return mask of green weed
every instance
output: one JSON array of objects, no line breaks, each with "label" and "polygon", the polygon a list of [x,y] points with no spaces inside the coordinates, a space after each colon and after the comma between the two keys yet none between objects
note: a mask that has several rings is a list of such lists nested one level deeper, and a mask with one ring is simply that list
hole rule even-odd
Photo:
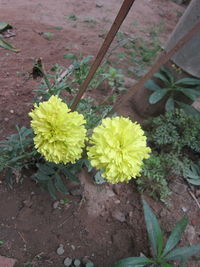
[{"label": "green weed", "polygon": [[138,257],[131,257],[123,259],[113,264],[111,267],[116,267],[143,266],[166,267],[174,267],[173,262],[180,262],[179,267],[184,267],[189,259],[196,254],[200,254],[200,245],[196,245],[177,248],[176,247],[180,240],[185,230],[188,223],[188,218],[185,216],[179,221],[176,224],[169,236],[167,240],[165,241],[164,235],[161,229],[157,219],[147,202],[143,200],[143,207],[146,226],[147,231],[152,253],[152,258],[144,256]]}]

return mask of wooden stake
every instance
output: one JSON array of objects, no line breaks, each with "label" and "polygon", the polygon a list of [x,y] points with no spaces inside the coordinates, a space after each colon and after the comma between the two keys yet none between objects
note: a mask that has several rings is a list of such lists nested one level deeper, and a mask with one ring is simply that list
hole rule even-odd
[{"label": "wooden stake", "polygon": [[[157,60],[151,68],[148,73],[147,73],[131,88],[129,90],[124,96],[120,96],[119,99],[114,106],[110,113],[111,113],[115,112],[116,108],[120,106],[132,98],[136,91],[140,89],[153,75],[156,72],[165,64],[169,61],[172,56],[187,42],[196,34],[200,31],[200,21],[194,25],[176,44],[172,49],[167,52],[163,51]],[[198,53],[198,51],[194,51],[194,53]]]},{"label": "wooden stake", "polygon": [[136,0],[124,0],[124,1],[112,25],[110,30],[107,35],[95,59],[85,80],[82,85],[79,89],[79,91],[75,98],[75,99],[71,107],[71,110],[74,111],[77,105],[87,88],[96,71],[101,63],[114,38],[120,27],[127,15],[131,7],[135,1]]}]

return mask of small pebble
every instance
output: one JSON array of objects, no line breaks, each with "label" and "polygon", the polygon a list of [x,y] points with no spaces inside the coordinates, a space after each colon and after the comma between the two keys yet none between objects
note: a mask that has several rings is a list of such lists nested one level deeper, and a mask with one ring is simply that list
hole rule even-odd
[{"label": "small pebble", "polygon": [[72,259],[70,258],[65,258],[64,263],[65,266],[68,267],[72,264]]},{"label": "small pebble", "polygon": [[60,202],[59,201],[55,201],[53,204],[53,209],[57,209],[59,205]]},{"label": "small pebble", "polygon": [[96,2],[96,7],[100,8],[103,7],[103,4],[99,2],[97,4]]},{"label": "small pebble", "polygon": [[81,263],[79,259],[75,259],[74,261],[74,265],[77,267],[78,267],[82,264]]},{"label": "small pebble", "polygon": [[62,244],[61,243],[57,250],[57,254],[60,255],[64,254],[65,251]]},{"label": "small pebble", "polygon": [[89,267],[94,267],[93,261],[92,263],[91,261],[85,264],[87,265],[84,266]]},{"label": "small pebble", "polygon": [[181,208],[183,212],[187,212],[187,208],[185,207],[183,207]]}]

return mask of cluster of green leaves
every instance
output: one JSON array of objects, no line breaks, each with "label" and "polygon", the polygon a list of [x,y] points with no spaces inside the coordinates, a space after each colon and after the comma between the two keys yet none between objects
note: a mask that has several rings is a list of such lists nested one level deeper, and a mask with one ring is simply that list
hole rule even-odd
[{"label": "cluster of green leaves", "polygon": [[23,168],[27,168],[35,162],[35,158],[37,157],[37,153],[35,149],[34,150],[33,139],[33,133],[32,129],[29,129],[25,127],[18,128],[20,127],[16,126],[17,132],[16,134],[13,134],[6,138],[6,140],[0,141],[0,171],[5,171],[5,177],[6,181],[9,186],[12,186],[13,182],[13,176],[18,180],[20,180],[21,176],[21,171]]},{"label": "cluster of green leaves", "polygon": [[[158,30],[148,29],[148,33],[149,39],[141,37],[129,37],[125,34],[123,32],[119,32],[117,35],[117,39],[118,43],[113,49],[114,50],[119,47],[124,49],[122,51],[120,48],[120,52],[116,52],[112,54],[119,58],[124,60],[124,62],[127,62],[129,66],[128,68],[129,72],[137,78],[142,76],[143,75],[147,72],[148,68],[153,62],[157,55],[161,49],[160,42],[158,36]],[[130,68],[130,64],[131,62],[131,66]]]},{"label": "cluster of green leaves", "polygon": [[131,257],[123,259],[113,264],[112,267],[141,267],[145,266],[164,267],[174,267],[173,262],[180,262],[179,267],[184,267],[189,259],[196,254],[200,253],[200,245],[196,245],[177,248],[176,247],[180,240],[186,228],[188,222],[188,218],[184,216],[181,220],[177,222],[166,242],[164,242],[165,238],[157,219],[147,202],[143,200],[143,207],[146,226],[148,236],[152,251],[152,258],[144,256],[138,257]]},{"label": "cluster of green leaves", "polygon": [[64,178],[75,181],[75,182],[79,183],[78,179],[75,175],[75,173],[79,171],[82,166],[80,162],[76,163],[73,167],[76,166],[76,170],[72,169],[72,167],[72,166],[60,164],[57,164],[49,162],[46,162],[42,163],[38,163],[36,164],[37,168],[37,170],[35,174],[31,177],[45,189],[49,191],[50,195],[54,198],[56,198],[56,190],[64,194],[69,194],[64,182],[63,183],[63,178]]},{"label": "cluster of green leaves", "polygon": [[[36,90],[34,90],[36,93],[35,98],[35,102],[39,102],[44,101],[49,99],[51,95],[61,95],[62,92],[66,92],[70,94],[75,94],[83,83],[89,71],[91,60],[94,57],[90,56],[78,58],[75,54],[65,54],[63,58],[72,60],[72,64],[70,66],[67,71],[63,67],[56,63],[51,69],[51,73],[46,74],[43,69],[42,64],[37,62],[34,66],[35,70],[40,72],[40,76],[44,76],[41,82]],[[88,90],[96,89],[106,80],[111,87],[113,92],[118,93],[124,90],[124,79],[121,71],[112,67],[106,62],[98,68],[98,69],[89,85]]]},{"label": "cluster of green leaves", "polygon": [[79,179],[75,176],[81,169],[84,165],[91,171],[91,166],[88,160],[84,159],[79,160],[74,164],[57,164],[48,162],[44,162],[43,158],[38,154],[34,147],[33,140],[34,135],[32,130],[24,127],[20,128],[16,125],[17,133],[9,136],[6,140],[0,141],[0,171],[4,171],[6,183],[12,188],[14,181],[20,182],[22,175],[22,169],[28,169],[31,167],[37,167],[37,171],[33,174],[32,178],[40,185],[45,189],[49,191],[50,195],[54,198],[56,198],[56,191],[59,191],[65,194],[68,194],[68,191],[63,180],[63,178],[69,179],[79,183]]},{"label": "cluster of green leaves", "polygon": [[[166,67],[162,67],[159,72],[154,74],[154,78],[158,80],[161,85],[160,85],[156,82],[154,80],[150,80],[146,82],[145,87],[154,92],[149,96],[149,103],[151,104],[155,104],[159,102],[161,100],[165,98],[166,99],[165,106],[165,110],[167,111],[171,111],[175,109],[175,107],[178,107],[183,109],[187,112],[190,107],[190,111],[192,108],[184,101],[189,102],[188,101],[192,102],[196,100],[196,98],[200,96],[200,79],[192,78],[184,78],[177,80],[175,78],[171,71]],[[183,95],[185,99],[186,97],[185,101],[183,98]],[[182,100],[180,100],[181,98],[182,96]]]},{"label": "cluster of green leaves", "polygon": [[49,192],[52,198],[56,199],[57,197],[57,192],[60,192],[64,194],[69,194],[69,190],[68,192],[66,185],[65,180],[70,180],[77,183],[80,183],[79,178],[78,180],[77,174],[83,167],[84,166],[90,171],[91,171],[91,167],[90,162],[86,159],[82,158],[75,163],[74,164],[70,163],[66,164],[58,164],[51,162],[41,161],[41,160],[37,163],[36,164],[37,170],[32,176],[33,179],[43,188]]},{"label": "cluster of green leaves", "polygon": [[[4,170],[6,179],[11,186],[14,181],[14,174],[17,181],[21,178],[21,172],[23,168],[28,168],[32,165],[37,166],[37,172],[31,177],[44,188],[48,190],[51,196],[55,198],[57,191],[67,194],[68,192],[65,185],[64,177],[71,180],[78,181],[75,175],[82,167],[84,165],[91,171],[91,166],[86,159],[79,160],[74,164],[69,164],[65,165],[46,162],[44,160],[37,152],[34,147],[33,140],[34,135],[32,129],[22,128],[16,127],[18,132],[18,133],[10,136],[5,140],[0,142],[0,152],[2,152],[0,156],[0,171]],[[43,79],[37,90],[35,90],[35,103],[48,100],[53,95],[57,95],[63,98],[62,92],[66,91],[68,94],[75,94],[79,86],[81,86],[88,73],[90,65],[89,64],[92,57],[88,56],[79,60],[78,57],[73,54],[67,54],[65,58],[74,60],[67,71],[63,69],[60,65],[56,64],[53,67],[50,74],[46,74],[41,59],[38,59],[33,69],[33,77],[41,76]],[[89,130],[94,128],[111,110],[111,106],[103,104],[96,105],[95,100],[89,97],[81,99],[76,110],[83,114],[86,120],[86,128]],[[122,87],[123,79],[122,75],[118,71],[107,64],[103,64],[90,84],[90,88],[97,88],[104,80],[108,81],[109,85],[113,87],[113,91],[120,91]],[[100,175],[98,172],[95,179],[100,180]]]},{"label": "cluster of green leaves", "polygon": [[95,105],[95,102],[93,98],[89,97],[87,98],[85,98],[81,99],[79,103],[78,102],[77,111],[82,114],[83,114],[86,121],[86,125],[85,126],[87,130],[92,129],[97,126],[102,119],[109,113],[112,107],[111,106],[107,106],[103,104],[97,105]]},{"label": "cluster of green leaves", "polygon": [[167,170],[165,167],[165,163],[162,159],[162,158],[157,155],[151,155],[148,159],[144,160],[144,164],[142,168],[141,177],[136,180],[137,187],[140,192],[142,193],[144,192],[155,199],[159,199],[164,202],[165,202],[168,197],[169,197],[170,193],[166,179],[167,174]]},{"label": "cluster of green leaves", "polygon": [[189,149],[193,152],[200,153],[200,134],[199,136],[200,128],[200,119],[193,116],[185,113],[184,111],[179,109],[175,109],[175,110],[171,112],[167,112],[163,115],[150,119],[146,121],[147,132],[147,136],[150,143],[157,149],[162,149],[162,151],[170,152],[171,151],[182,151],[185,147]]},{"label": "cluster of green leaves", "polygon": [[163,115],[150,119],[146,121],[146,133],[149,144],[152,149],[152,154],[150,158],[144,161],[144,164],[141,177],[136,180],[140,191],[148,193],[155,198],[159,197],[163,202],[169,194],[169,190],[167,184],[167,178],[174,174],[178,175],[186,179],[190,183],[194,185],[200,185],[200,162],[199,158],[200,152],[200,120],[194,116],[190,115],[179,109],[176,109],[171,112],[167,112]]}]

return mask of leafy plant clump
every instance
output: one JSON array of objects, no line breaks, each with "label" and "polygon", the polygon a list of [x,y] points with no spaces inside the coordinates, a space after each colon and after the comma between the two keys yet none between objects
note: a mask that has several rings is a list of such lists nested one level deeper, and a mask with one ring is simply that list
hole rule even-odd
[{"label": "leafy plant clump", "polygon": [[[76,175],[84,165],[90,172],[92,167],[96,167],[97,171],[94,179],[100,183],[106,181],[114,183],[127,181],[139,174],[144,159],[149,157],[150,148],[147,147],[144,132],[139,124],[123,117],[105,118],[110,111],[111,107],[105,100],[100,105],[96,105],[97,101],[89,97],[85,97],[80,100],[75,111],[71,110],[70,107],[77,92],[77,88],[81,86],[89,70],[89,62],[92,57],[87,57],[80,60],[73,54],[68,54],[64,57],[74,61],[66,71],[60,66],[56,64],[52,70],[52,74],[47,74],[45,70],[41,59],[38,59],[34,66],[32,74],[34,78],[39,77],[43,78],[42,82],[37,90],[35,90],[35,102],[34,107],[29,114],[31,118],[31,129],[21,128],[17,128],[19,134],[9,137],[7,141],[3,141],[0,145],[0,149],[5,152],[0,155],[1,170],[5,171],[11,185],[15,177],[18,182],[22,179],[22,169],[31,167],[36,171],[32,177],[36,182],[49,191],[50,195],[55,199],[57,191],[68,194],[65,184],[65,178],[78,182]],[[112,94],[121,92],[122,87],[123,77],[117,70],[108,65],[104,65],[91,83],[89,88],[97,88],[105,79],[112,88]],[[131,161],[134,157],[137,158],[137,164]],[[106,152],[110,150],[114,151],[110,155]],[[117,138],[119,144],[115,144],[115,138]],[[18,167],[18,171],[16,176],[16,167]],[[114,170],[110,172],[110,166]],[[139,142],[134,143],[136,138]],[[119,169],[119,165],[124,167]],[[122,157],[125,153],[126,157]]]},{"label": "leafy plant clump", "polygon": [[[89,71],[91,61],[93,57],[92,56],[82,57],[78,57],[74,54],[64,54],[64,58],[68,59],[73,61],[67,70],[63,67],[56,63],[51,69],[51,73],[46,73],[44,69],[43,65],[40,59],[35,63],[33,70],[33,77],[39,76],[44,78],[34,91],[36,93],[35,97],[34,102],[40,102],[43,100],[47,100],[53,95],[57,95],[59,96],[67,93],[73,95],[77,93],[78,89],[82,84],[86,77]],[[118,94],[120,92],[124,90],[124,79],[121,70],[111,67],[108,62],[104,62],[98,69],[88,88],[88,91],[98,88],[105,80],[110,86],[112,91],[112,95]]]},{"label": "leafy plant clump", "polygon": [[144,164],[142,168],[141,177],[142,178],[139,177],[136,181],[137,186],[138,190],[142,193],[146,193],[147,194],[155,199],[159,199],[163,202],[166,202],[166,199],[170,196],[170,192],[166,179],[167,174],[168,174],[166,169],[165,168],[165,162],[163,162],[162,158],[157,155],[151,155],[149,159],[144,160]]},{"label": "leafy plant clump", "polygon": [[183,152],[184,147],[188,149],[194,153],[200,153],[200,137],[199,133],[200,129],[200,120],[193,116],[185,113],[184,111],[176,108],[173,112],[168,112],[163,115],[158,116],[158,117],[147,120],[146,129],[147,127],[147,136],[149,141],[157,150],[161,150],[166,153],[173,152]]},{"label": "leafy plant clump", "polygon": [[141,178],[139,177],[136,182],[140,191],[142,192],[146,192],[152,197],[161,199],[163,202],[169,196],[170,192],[168,188],[168,179],[174,174],[185,178],[190,183],[194,185],[200,185],[200,137],[199,133],[200,129],[200,120],[193,116],[185,113],[183,110],[177,109],[171,112],[167,112],[163,115],[150,119],[146,121],[146,133],[149,144],[152,150],[152,154],[150,158],[145,160],[142,170]]},{"label": "leafy plant clump", "polygon": [[164,242],[164,235],[159,225],[158,221],[156,217],[149,206],[146,201],[143,200],[143,207],[146,226],[147,231],[149,240],[151,247],[152,253],[152,257],[140,256],[142,257],[131,257],[123,259],[113,264],[111,267],[141,267],[145,266],[164,267],[174,267],[175,265],[173,264],[175,261],[180,263],[178,267],[184,267],[189,259],[196,254],[200,253],[200,245],[196,245],[177,248],[176,247],[180,240],[186,228],[188,222],[188,218],[184,216],[180,221],[178,221],[170,234],[166,242]]},{"label": "leafy plant clump", "polygon": [[187,111],[188,111],[189,108],[185,100],[180,100],[180,97],[185,97],[187,101],[192,101],[192,102],[196,100],[196,98],[200,96],[200,79],[192,78],[184,78],[177,80],[175,78],[171,71],[166,67],[162,67],[159,72],[154,74],[154,78],[158,80],[160,84],[156,83],[154,80],[150,80],[146,82],[145,87],[154,92],[150,95],[149,99],[149,103],[151,104],[155,104],[159,102],[161,100],[165,98],[166,99],[165,106],[165,110],[167,111],[171,111],[175,109],[177,107],[182,108]]}]

